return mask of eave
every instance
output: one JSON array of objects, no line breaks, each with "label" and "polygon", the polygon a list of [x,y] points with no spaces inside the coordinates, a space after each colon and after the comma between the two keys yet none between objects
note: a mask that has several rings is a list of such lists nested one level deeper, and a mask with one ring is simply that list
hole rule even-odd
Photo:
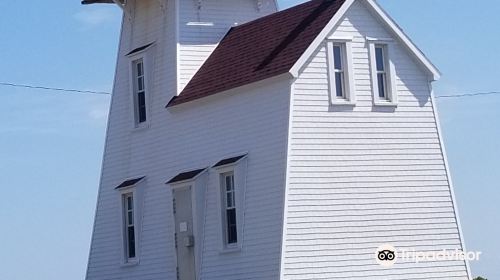
[{"label": "eave", "polygon": [[111,4],[116,3],[112,0],[84,0],[81,2],[83,5],[92,4]]}]

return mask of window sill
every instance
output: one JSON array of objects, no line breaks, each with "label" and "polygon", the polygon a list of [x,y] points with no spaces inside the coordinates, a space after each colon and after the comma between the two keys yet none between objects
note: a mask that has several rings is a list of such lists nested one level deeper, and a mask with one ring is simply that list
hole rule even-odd
[{"label": "window sill", "polygon": [[219,253],[221,254],[225,254],[236,253],[241,252],[241,248],[240,246],[237,246],[233,247],[228,247],[221,249]]},{"label": "window sill", "polygon": [[134,132],[138,132],[149,129],[150,125],[149,122],[147,122],[145,123],[139,124],[134,126],[132,131]]},{"label": "window sill", "polygon": [[397,103],[389,101],[378,101],[374,102],[375,107],[376,106],[385,107],[397,107],[398,105]]},{"label": "window sill", "polygon": [[139,264],[139,260],[131,260],[127,262],[121,264],[121,267],[130,267],[137,266]]},{"label": "window sill", "polygon": [[356,103],[354,101],[348,100],[336,99],[338,100],[335,100],[331,101],[331,105],[336,106],[343,106],[341,105],[348,106],[356,106]]}]

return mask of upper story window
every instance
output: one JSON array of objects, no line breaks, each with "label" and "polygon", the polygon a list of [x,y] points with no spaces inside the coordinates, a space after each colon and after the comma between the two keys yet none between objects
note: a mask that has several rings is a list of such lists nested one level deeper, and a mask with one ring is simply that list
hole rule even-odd
[{"label": "upper story window", "polygon": [[375,45],[376,68],[377,78],[378,94],[378,98],[387,100],[387,76],[386,67],[387,69],[386,62],[386,57],[385,53],[386,49],[384,45]]},{"label": "upper story window", "polygon": [[343,55],[344,53],[343,46],[339,44],[334,44],[333,47],[334,70],[336,89],[335,87],[336,94],[335,94],[337,98],[345,98],[345,90],[344,67],[344,60]]},{"label": "upper story window", "polygon": [[370,60],[372,76],[372,84],[374,104],[382,106],[385,105],[393,106],[397,105],[397,101],[396,82],[394,66],[390,58],[390,43],[380,42],[375,40],[370,43]]},{"label": "upper story window", "polygon": [[234,172],[229,172],[221,174],[221,180],[223,185],[221,189],[222,189],[223,212],[225,233],[225,242],[227,245],[236,244],[238,241],[237,226],[236,206],[235,183],[234,176]]},{"label": "upper story window", "polygon": [[123,222],[124,227],[125,253],[127,262],[135,259],[136,255],[136,244],[135,240],[136,236],[135,231],[134,206],[134,198],[133,193],[128,193],[123,195],[123,208],[124,224]]},{"label": "upper story window", "polygon": [[133,70],[133,80],[134,88],[133,86],[134,104],[134,110],[136,126],[146,122],[147,120],[146,92],[146,78],[145,72],[144,61],[141,57],[141,59],[134,60],[132,64]]},{"label": "upper story window", "polygon": [[342,39],[338,40],[332,40],[327,42],[328,67],[330,88],[330,98],[332,104],[348,104],[353,105],[355,101],[354,86],[352,63],[352,56],[351,39]]}]

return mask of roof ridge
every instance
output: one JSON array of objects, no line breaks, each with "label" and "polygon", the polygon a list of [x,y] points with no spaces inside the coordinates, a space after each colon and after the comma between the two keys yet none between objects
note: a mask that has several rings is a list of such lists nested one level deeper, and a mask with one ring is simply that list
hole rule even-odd
[{"label": "roof ridge", "polygon": [[[266,58],[259,64],[255,70],[260,70],[266,67],[290,42],[296,39],[312,21],[321,14],[326,11],[326,7],[323,5],[327,4],[330,5],[334,4],[337,0],[311,0],[310,2],[319,1],[323,2],[317,6],[308,16],[298,23],[296,27],[292,30],[276,48],[272,50]],[[305,2],[305,4],[309,2]]]}]

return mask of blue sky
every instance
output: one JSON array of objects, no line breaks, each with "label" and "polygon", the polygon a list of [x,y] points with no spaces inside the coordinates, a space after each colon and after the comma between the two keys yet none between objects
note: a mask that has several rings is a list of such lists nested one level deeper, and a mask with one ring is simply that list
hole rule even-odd
[{"label": "blue sky", "polygon": [[[84,278],[92,227],[110,96],[60,93],[0,86],[0,92],[3,102],[0,118],[5,121],[0,126],[0,186],[4,198],[0,204],[0,239],[3,243],[0,253],[0,279],[19,280],[60,280]],[[53,0],[49,1],[0,1],[0,9],[3,13],[0,19],[0,82],[8,82],[103,91],[111,91],[120,25],[120,9],[111,5],[81,6],[78,0]],[[484,252],[481,261],[472,263],[473,274],[500,280],[499,262],[500,210],[500,150],[498,146],[500,135],[500,94],[467,98],[441,99],[437,103],[440,116],[467,248]],[[483,0],[476,6],[465,0],[422,0],[418,1],[378,0],[381,4],[438,67],[443,73],[442,79],[435,84],[436,95],[441,95],[500,90],[499,16],[500,2],[495,0]],[[282,0],[280,4],[282,8],[304,1]]]}]

